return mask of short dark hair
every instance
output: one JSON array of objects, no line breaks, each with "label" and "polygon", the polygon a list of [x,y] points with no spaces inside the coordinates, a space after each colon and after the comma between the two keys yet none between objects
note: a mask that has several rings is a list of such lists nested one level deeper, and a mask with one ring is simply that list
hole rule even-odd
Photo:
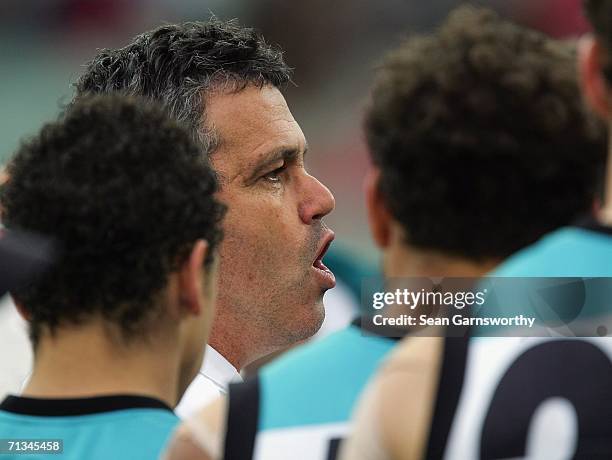
[{"label": "short dark hair", "polygon": [[133,95],[143,96],[160,102],[167,107],[169,114],[187,125],[196,139],[200,141],[205,154],[210,155],[217,146],[219,141],[213,127],[205,124],[205,91],[221,88],[238,91],[250,84],[262,86],[269,84],[280,88],[290,81],[291,70],[284,61],[281,50],[267,44],[262,36],[253,29],[240,26],[236,20],[222,21],[213,17],[207,22],[192,22],[163,26],[135,37],[130,44],[120,49],[104,49],[88,65],[86,70],[76,84],[77,96],[87,93],[105,93],[117,91]]},{"label": "short dark hair", "polygon": [[575,74],[575,48],[503,20],[490,10],[461,7],[454,11],[437,32],[430,35],[413,37],[388,55],[378,71],[365,121],[366,136],[374,163],[381,169],[380,189],[393,215],[403,225],[409,244],[479,260],[507,256],[553,229],[571,222],[581,214],[590,212],[596,197],[598,182],[605,160],[605,135],[582,104]]},{"label": "short dark hair", "polygon": [[157,312],[158,295],[167,283],[169,275],[183,262],[198,239],[205,239],[210,247],[205,266],[210,265],[221,236],[220,224],[226,208],[213,197],[218,187],[214,172],[186,129],[168,117],[162,108],[142,100],[114,95],[83,98],[55,122],[45,125],[40,133],[22,145],[8,166],[9,180],[3,187],[0,199],[5,227],[34,231],[54,238],[59,247],[59,259],[49,271],[31,285],[12,293],[30,314],[30,332],[33,342],[37,343],[43,324],[54,332],[58,325],[66,323],[78,324],[97,314],[118,325],[126,338],[142,333]]},{"label": "short dark hair", "polygon": [[594,29],[595,33],[601,42],[607,53],[606,61],[604,63],[604,74],[611,85],[612,83],[612,0],[584,0],[586,14]]}]

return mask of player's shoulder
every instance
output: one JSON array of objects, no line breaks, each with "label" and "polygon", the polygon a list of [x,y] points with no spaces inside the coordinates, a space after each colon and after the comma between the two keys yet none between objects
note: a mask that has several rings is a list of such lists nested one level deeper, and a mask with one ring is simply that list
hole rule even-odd
[{"label": "player's shoulder", "polygon": [[437,361],[444,347],[444,338],[441,331],[439,336],[432,335],[428,337],[412,336],[404,338],[401,342],[389,355],[381,369],[380,374],[412,373],[423,365],[429,365],[432,360]]},{"label": "player's shoulder", "polygon": [[[157,458],[180,421],[171,411],[153,408],[128,409],[80,415],[58,416],[25,415],[0,411],[0,435],[4,437],[33,439],[37,438],[62,439],[64,443],[64,457],[68,460],[86,458],[93,460],[111,458],[119,460]],[[94,438],[95,442],[85,442]]]},{"label": "player's shoulder", "polygon": [[589,221],[579,225],[562,228],[545,236],[535,243],[519,251],[510,257],[493,272],[493,276],[506,277],[529,277],[533,276],[550,277],[574,276],[603,277],[612,277],[612,267],[609,263],[612,253],[612,229]]},{"label": "player's shoulder", "polygon": [[[427,447],[428,429],[431,423],[440,385],[447,382],[440,382],[440,375],[443,364],[443,357],[446,341],[442,335],[433,336],[407,337],[391,352],[377,374],[371,381],[357,411],[357,420],[355,430],[356,436],[367,438],[374,432],[377,440],[368,442],[380,443],[390,456],[401,458],[423,458]],[[357,450],[368,449],[368,445],[360,445],[358,441],[352,440],[347,447],[344,458],[350,458]]]},{"label": "player's shoulder", "polygon": [[[106,428],[91,426],[92,432],[96,432],[101,446],[107,446],[107,451],[120,453],[122,458],[131,458],[136,459],[153,458],[161,453],[174,431],[180,423],[180,419],[172,412],[163,410],[149,409],[134,409],[125,411],[115,417],[110,416],[104,425]],[[101,452],[105,451],[104,447]]]},{"label": "player's shoulder", "polygon": [[264,368],[259,376],[259,394],[260,416],[259,429],[264,430],[296,426],[344,422],[348,420],[355,401],[370,378],[388,353],[396,344],[398,340],[382,337],[365,335],[358,326],[354,324],[349,327],[325,338],[319,342],[306,345]]},{"label": "player's shoulder", "polygon": [[266,384],[279,380],[287,384],[304,382],[310,384],[312,380],[319,380],[326,377],[328,380],[334,376],[344,376],[352,373],[366,363],[378,362],[398,342],[392,339],[363,333],[358,324],[358,320],[351,325],[320,340],[306,344],[290,352],[262,369],[261,376],[262,381]]}]

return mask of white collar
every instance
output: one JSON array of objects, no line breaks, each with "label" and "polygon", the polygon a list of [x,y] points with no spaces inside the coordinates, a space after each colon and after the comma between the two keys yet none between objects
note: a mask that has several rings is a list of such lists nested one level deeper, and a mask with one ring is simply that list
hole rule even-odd
[{"label": "white collar", "polygon": [[202,366],[199,373],[214,384],[218,389],[224,393],[227,393],[229,383],[234,382],[241,382],[242,378],[234,366],[210,345],[206,345],[206,350]]}]

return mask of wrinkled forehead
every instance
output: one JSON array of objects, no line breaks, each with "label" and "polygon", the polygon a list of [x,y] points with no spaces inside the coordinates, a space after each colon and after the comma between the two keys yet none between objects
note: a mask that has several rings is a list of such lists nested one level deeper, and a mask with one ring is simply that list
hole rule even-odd
[{"label": "wrinkled forehead", "polygon": [[237,92],[218,92],[208,96],[206,104],[206,122],[219,138],[219,148],[213,153],[212,160],[214,164],[231,162],[233,166],[242,168],[257,164],[270,152],[282,149],[304,151],[306,142],[300,127],[293,117],[281,92],[273,86],[249,86]]}]

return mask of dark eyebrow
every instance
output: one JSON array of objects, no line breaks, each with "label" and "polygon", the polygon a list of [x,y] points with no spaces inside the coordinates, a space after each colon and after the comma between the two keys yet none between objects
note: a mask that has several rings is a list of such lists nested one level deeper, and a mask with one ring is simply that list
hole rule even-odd
[{"label": "dark eyebrow", "polygon": [[[254,181],[256,179],[273,164],[282,160],[287,162],[296,159],[301,152],[301,149],[285,148],[281,148],[281,149],[274,151],[267,155],[265,159],[258,163],[253,171],[249,176],[248,182]],[[305,156],[308,149],[307,143],[302,155]]]}]

